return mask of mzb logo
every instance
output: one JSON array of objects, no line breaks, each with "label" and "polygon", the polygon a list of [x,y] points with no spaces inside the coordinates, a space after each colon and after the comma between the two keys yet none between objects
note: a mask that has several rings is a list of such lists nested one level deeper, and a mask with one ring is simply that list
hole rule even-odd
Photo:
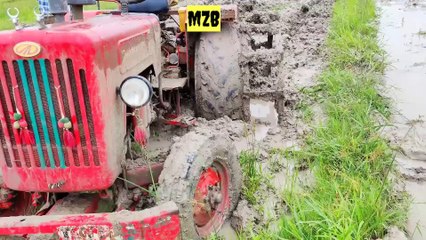
[{"label": "mzb logo", "polygon": [[221,32],[221,7],[214,5],[204,5],[202,6],[187,6],[187,32]]}]

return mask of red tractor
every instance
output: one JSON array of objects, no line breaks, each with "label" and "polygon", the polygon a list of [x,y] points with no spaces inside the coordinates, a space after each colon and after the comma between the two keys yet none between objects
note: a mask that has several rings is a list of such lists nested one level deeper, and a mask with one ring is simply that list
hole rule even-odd
[{"label": "red tractor", "polygon": [[[0,238],[51,239],[200,239],[218,231],[237,203],[241,186],[241,172],[235,148],[227,135],[213,130],[191,131],[174,143],[168,156],[155,163],[143,157],[151,135],[150,126],[155,122],[176,127],[189,127],[195,123],[195,117],[182,115],[181,98],[189,99],[197,115],[210,119],[226,115],[238,118],[241,111],[241,88],[238,61],[239,44],[235,23],[237,12],[236,6],[220,6],[221,31],[212,33],[186,32],[188,8],[171,8],[169,0],[117,1],[120,10],[83,12],[83,5],[97,3],[92,0],[50,0],[52,16],[36,14],[38,23],[34,26],[22,26],[18,19],[19,11],[13,8],[6,10],[17,29],[0,32],[0,163],[2,175],[0,183]],[[144,159],[137,166],[129,167],[136,159]]]}]

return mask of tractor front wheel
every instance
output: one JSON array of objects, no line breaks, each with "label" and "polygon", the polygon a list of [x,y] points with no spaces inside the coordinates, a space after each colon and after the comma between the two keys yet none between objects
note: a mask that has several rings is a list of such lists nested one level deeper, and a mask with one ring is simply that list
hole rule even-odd
[{"label": "tractor front wheel", "polygon": [[182,137],[181,141],[175,143],[164,165],[164,168],[159,178],[159,183],[158,196],[161,201],[174,201],[179,207],[183,239],[200,239],[208,236],[218,231],[235,207],[238,201],[242,182],[242,176],[236,150],[231,141],[227,135],[207,131],[203,132],[192,132]]}]

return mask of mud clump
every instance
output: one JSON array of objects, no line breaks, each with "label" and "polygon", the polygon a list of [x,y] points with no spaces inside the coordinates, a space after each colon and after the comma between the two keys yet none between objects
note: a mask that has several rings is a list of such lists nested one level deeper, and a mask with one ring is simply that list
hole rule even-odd
[{"label": "mud clump", "polygon": [[[290,125],[295,122],[295,107],[300,98],[299,92],[300,88],[312,86],[323,65],[321,50],[327,33],[328,21],[331,11],[332,1],[320,1],[316,0],[298,1],[279,0],[273,1],[231,1],[238,5],[240,10],[239,21],[239,27],[242,50],[240,64],[242,70],[243,98],[246,102],[252,98],[259,98],[266,101],[274,101],[278,112],[280,125]],[[222,1],[228,3],[230,1]]]},{"label": "mud clump", "polygon": [[401,230],[394,226],[393,226],[388,229],[388,232],[383,239],[384,240],[406,240],[408,239],[405,234],[405,233],[401,231]]},{"label": "mud clump", "polygon": [[246,201],[248,200],[241,200],[238,204],[237,208],[234,212],[232,216],[231,222],[231,226],[238,231],[243,231],[248,225],[253,223],[258,218],[259,218],[258,214],[250,207],[248,202]]}]

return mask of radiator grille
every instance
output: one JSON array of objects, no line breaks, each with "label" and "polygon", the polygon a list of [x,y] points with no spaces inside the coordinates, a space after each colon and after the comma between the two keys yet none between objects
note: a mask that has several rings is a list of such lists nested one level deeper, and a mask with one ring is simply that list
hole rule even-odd
[{"label": "radiator grille", "polygon": [[[1,122],[2,126],[0,130],[0,142],[5,156],[5,160],[8,167],[47,167],[54,168],[59,167],[100,165],[96,145],[96,138],[94,132],[94,126],[88,92],[85,70],[81,68],[75,68],[71,59],[58,59],[51,61],[44,59],[36,60],[19,60],[11,62],[3,61],[0,67],[0,109],[5,117]],[[10,113],[16,112],[16,108],[23,112],[30,130],[34,132],[36,146],[21,145],[19,131],[13,128],[13,121],[10,117]],[[72,131],[77,141],[77,146],[72,148],[64,147],[62,135],[64,131],[57,126],[57,122],[62,116],[61,112],[73,121],[73,127]]]}]

